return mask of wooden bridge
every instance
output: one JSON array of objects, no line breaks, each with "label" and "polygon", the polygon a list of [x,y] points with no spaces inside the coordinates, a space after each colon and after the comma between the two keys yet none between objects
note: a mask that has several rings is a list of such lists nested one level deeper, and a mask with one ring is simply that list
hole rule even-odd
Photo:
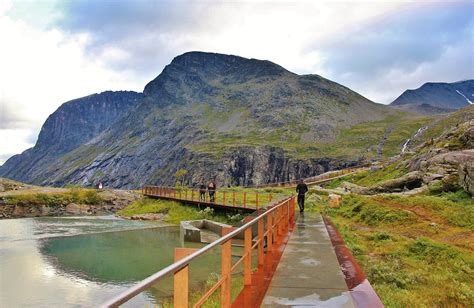
[{"label": "wooden bridge", "polygon": [[[175,262],[169,266],[152,275],[104,304],[103,307],[118,307],[155,284],[163,281],[165,277],[172,275],[174,283],[173,296],[167,303],[175,307],[203,307],[211,301],[211,306],[230,307],[264,307],[287,306],[323,307],[328,305],[332,307],[384,307],[335,229],[334,225],[323,220],[319,214],[315,213],[296,215],[295,206],[295,197],[265,193],[242,191],[216,191],[213,196],[198,190],[151,186],[145,186],[142,194],[151,197],[179,201],[190,205],[242,211],[255,213],[246,218],[243,225],[237,228],[225,228],[222,237],[200,249],[175,248]],[[190,265],[204,255],[215,254],[220,258],[220,276],[215,284],[197,289],[190,289]],[[233,241],[242,242],[243,237],[243,245],[232,245]],[[239,253],[235,252],[236,247],[244,250]],[[190,292],[194,295],[191,303]]]},{"label": "wooden bridge", "polygon": [[305,178],[298,180],[287,181],[283,182],[278,182],[248,186],[248,188],[254,188],[277,187],[294,187],[298,184],[300,180],[302,180],[308,185],[317,185],[329,182],[335,179],[341,178],[351,174],[355,174],[360,172],[370,170],[370,164],[365,164],[357,166],[345,168],[337,170],[334,170],[323,173],[316,176]]},{"label": "wooden bridge", "polygon": [[227,210],[237,210],[247,213],[251,213],[257,210],[268,207],[285,198],[285,195],[268,193],[230,190],[215,190],[211,196],[207,190],[203,191],[189,188],[180,188],[153,186],[144,186],[142,190],[143,195],[154,198],[184,202],[202,208],[208,207]]}]

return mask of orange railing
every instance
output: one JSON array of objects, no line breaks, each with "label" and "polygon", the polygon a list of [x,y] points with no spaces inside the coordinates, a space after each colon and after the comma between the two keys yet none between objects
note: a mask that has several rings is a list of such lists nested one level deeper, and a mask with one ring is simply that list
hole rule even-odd
[{"label": "orange railing", "polygon": [[[319,175],[302,179],[305,183],[310,185],[312,184],[316,184],[328,181],[354,173],[361,171],[368,170],[370,165],[368,164],[358,166],[346,168],[337,170],[329,171]],[[245,186],[248,188],[253,188],[276,187],[292,187],[296,186],[301,179],[295,180],[290,181],[269,183],[250,186]]]},{"label": "orange railing", "polygon": [[213,193],[207,190],[203,191],[184,187],[182,188],[154,186],[144,186],[142,189],[142,193],[147,196],[164,198],[213,205],[217,205],[229,207],[256,209],[271,205],[272,201],[277,201],[274,197],[280,197],[283,195],[268,193],[243,191],[221,190],[216,190]]},{"label": "orange railing", "polygon": [[[212,286],[194,303],[193,307],[201,307],[220,287],[220,307],[231,307],[231,298],[232,276],[236,271],[237,267],[243,263],[243,280],[244,288],[252,285],[254,272],[252,268],[252,250],[257,249],[257,260],[258,268],[263,268],[267,259],[266,256],[276,251],[277,245],[282,243],[285,235],[294,224],[295,220],[295,200],[293,196],[285,199],[238,228],[226,228],[222,237],[208,245],[198,250],[186,248],[176,248],[175,253],[175,263],[161,270],[104,304],[105,307],[117,307],[126,302],[138,294],[146,290],[169,274],[173,274],[174,285],[173,294],[173,301],[174,307],[188,307],[189,301],[189,264],[200,256],[216,247],[220,248],[221,262],[221,268],[220,279]],[[244,233],[243,255],[232,265],[232,241]],[[256,237],[254,239],[252,228],[257,225]],[[175,191],[168,191],[162,193],[174,195]]]}]

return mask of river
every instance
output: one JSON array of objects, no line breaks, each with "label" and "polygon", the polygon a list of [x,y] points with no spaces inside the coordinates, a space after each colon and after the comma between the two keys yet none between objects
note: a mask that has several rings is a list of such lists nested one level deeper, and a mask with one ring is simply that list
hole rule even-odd
[{"label": "river", "polygon": [[[179,234],[179,227],[165,225],[158,222],[133,221],[116,218],[112,216],[98,217],[53,217],[12,219],[0,220],[0,307],[22,307],[26,306],[45,307],[86,307],[97,306],[144,278],[165,267],[173,262],[173,252],[175,247],[182,247]],[[145,292],[131,300],[126,306],[142,306],[146,303],[155,303],[157,297],[171,295],[171,285],[169,280],[151,291]],[[199,247],[200,244],[186,243],[185,247]]]}]

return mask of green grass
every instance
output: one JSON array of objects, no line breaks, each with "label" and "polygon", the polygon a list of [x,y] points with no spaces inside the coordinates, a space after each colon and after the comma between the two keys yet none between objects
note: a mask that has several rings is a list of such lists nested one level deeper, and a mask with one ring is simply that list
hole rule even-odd
[{"label": "green grass", "polygon": [[70,203],[87,204],[91,205],[96,204],[100,204],[103,202],[102,198],[98,195],[98,191],[94,189],[72,188],[68,192],[60,193],[28,193],[11,195],[3,197],[6,204],[10,204],[14,205],[21,204],[46,205],[51,206],[55,206],[66,205]]},{"label": "green grass", "polygon": [[[282,148],[289,156],[301,159],[315,157],[331,157],[343,159],[354,159],[362,157],[369,159],[374,158],[380,141],[389,127],[393,131],[389,134],[383,150],[383,156],[388,157],[399,153],[404,142],[414,134],[421,127],[433,120],[427,117],[417,117],[401,112],[397,112],[380,121],[366,122],[338,130],[334,139],[329,141],[319,142],[302,141],[301,136],[309,132],[310,128],[304,125],[304,121],[296,122],[283,128],[276,128],[269,130],[262,127],[257,127],[255,123],[244,130],[221,133],[214,130],[209,131],[209,138],[204,142],[188,146],[190,150],[208,154],[222,155],[236,147],[247,146],[257,146],[268,145]],[[217,115],[218,122],[229,117],[223,114],[222,119]]]},{"label": "green grass", "polygon": [[196,207],[189,205],[184,205],[181,203],[172,201],[160,200],[144,197],[139,200],[134,202],[125,208],[117,212],[118,215],[125,217],[130,217],[137,214],[154,213],[160,213],[167,214],[164,219],[165,222],[176,224],[183,220],[211,219],[215,221],[232,224],[242,219],[244,217],[238,214],[230,214],[226,215],[222,214],[215,214],[212,209],[208,208],[201,210]]},{"label": "green grass", "polygon": [[355,195],[343,196],[343,205],[335,210],[326,207],[327,200],[325,196],[318,198],[309,198],[308,211],[321,211],[332,218],[351,250],[386,307],[421,307],[470,306],[474,301],[474,234],[473,230],[474,206],[471,198],[462,192],[434,195],[422,195],[414,197],[390,197],[382,196],[366,197]]}]

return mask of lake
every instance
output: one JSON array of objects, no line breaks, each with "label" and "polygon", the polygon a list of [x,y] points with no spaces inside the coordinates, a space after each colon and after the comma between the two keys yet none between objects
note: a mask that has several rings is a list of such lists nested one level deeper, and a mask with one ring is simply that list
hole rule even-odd
[{"label": "lake", "polygon": [[[87,307],[99,305],[139,281],[172,263],[174,247],[183,247],[179,234],[179,227],[166,225],[160,222],[132,221],[109,216],[98,217],[47,217],[0,220],[0,307],[34,306],[39,307]],[[171,279],[145,292],[130,301],[126,306],[142,306],[147,303],[156,303],[156,298],[170,296],[172,292]],[[202,260],[195,271],[193,284],[206,279],[210,269],[204,269],[208,265],[215,263],[216,255]],[[202,247],[202,244],[186,243],[185,247]]]}]

